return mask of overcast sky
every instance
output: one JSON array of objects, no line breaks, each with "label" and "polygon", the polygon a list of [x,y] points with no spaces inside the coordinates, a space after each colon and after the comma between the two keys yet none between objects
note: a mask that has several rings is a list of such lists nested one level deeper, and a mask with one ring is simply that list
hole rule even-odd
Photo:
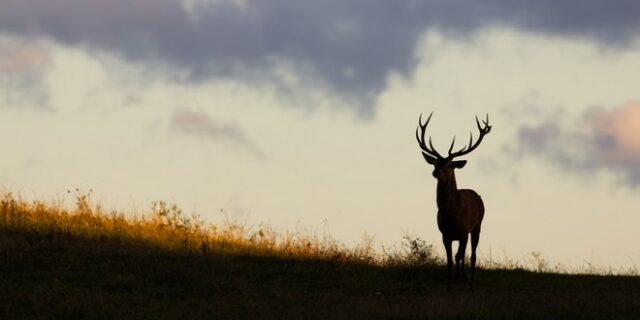
[{"label": "overcast sky", "polygon": [[421,155],[414,136],[419,114],[434,112],[428,133],[442,154],[453,138],[477,134],[474,117],[489,114],[493,129],[479,148],[465,158],[468,166],[457,171],[458,187],[475,189],[483,198],[487,208],[479,250],[480,258],[509,256],[518,259],[538,250],[552,261],[580,267],[586,261],[603,267],[640,266],[640,247],[636,244],[640,215],[640,4],[636,0],[602,1],[343,0],[339,1],[285,0],[19,0],[0,0],[0,188],[43,200],[64,198],[73,203],[67,189],[95,190],[93,197],[105,206],[127,211],[145,211],[153,200],[173,201],[211,222],[223,221],[223,213],[251,224],[268,223],[280,230],[326,233],[354,245],[366,234],[374,236],[377,244],[398,244],[404,235],[418,236],[441,247],[436,222],[435,181]]}]

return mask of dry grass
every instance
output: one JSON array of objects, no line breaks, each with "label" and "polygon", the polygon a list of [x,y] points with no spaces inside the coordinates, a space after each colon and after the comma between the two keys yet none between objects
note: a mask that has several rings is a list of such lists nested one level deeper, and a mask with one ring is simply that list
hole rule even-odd
[{"label": "dry grass", "polygon": [[487,259],[476,278],[476,290],[473,294],[460,282],[448,293],[441,259],[432,245],[413,237],[405,237],[399,247],[377,251],[367,239],[355,248],[346,247],[331,237],[277,232],[266,226],[251,227],[231,220],[219,225],[205,225],[196,215],[187,216],[175,205],[157,201],[146,214],[134,216],[105,211],[99,204],[93,204],[88,194],[76,193],[74,209],[66,209],[60,201],[50,204],[39,201],[25,201],[8,193],[0,195],[0,319],[84,319],[143,318],[163,319],[260,318],[435,318],[593,318],[635,319],[640,308],[640,280],[637,268],[623,271],[624,276],[609,276],[615,272],[590,266],[576,271],[600,275],[573,275],[561,266],[552,266],[538,252],[523,261]]},{"label": "dry grass", "polygon": [[169,204],[163,201],[153,202],[149,212],[138,215],[126,215],[120,212],[106,212],[99,203],[91,203],[91,193],[80,193],[76,191],[74,209],[66,209],[60,200],[50,204],[40,201],[26,201],[9,193],[0,194],[0,225],[9,229],[27,229],[41,233],[60,233],[96,239],[115,239],[136,241],[165,250],[174,250],[182,252],[197,253],[204,251],[220,254],[248,254],[258,256],[322,260],[383,266],[409,266],[441,263],[442,259],[436,252],[433,245],[427,244],[419,238],[404,236],[399,248],[376,250],[371,237],[365,237],[357,247],[349,248],[326,233],[322,236],[301,233],[279,232],[265,224],[251,226],[235,220],[227,219],[220,225],[207,225],[196,215],[187,215],[175,204]]},{"label": "dry grass", "polygon": [[[159,249],[194,254],[205,253],[278,257],[283,258],[308,259],[381,266],[428,266],[443,265],[444,259],[433,246],[418,237],[404,236],[398,246],[378,250],[373,247],[372,237],[365,237],[357,247],[347,247],[326,233],[322,236],[301,233],[279,232],[265,224],[251,226],[236,220],[227,219],[220,225],[207,225],[195,214],[187,215],[175,204],[168,204],[163,201],[154,202],[148,212],[140,215],[126,215],[120,212],[106,212],[99,203],[91,203],[91,193],[82,193],[76,190],[74,209],[66,209],[61,200],[50,204],[40,201],[26,201],[8,192],[0,194],[0,225],[5,229],[25,229],[37,233],[47,233],[78,236],[90,239],[112,239],[142,243]],[[479,261],[479,268],[502,270],[524,270],[542,273],[613,275],[640,276],[640,268],[633,266],[626,268],[605,268],[585,261],[583,265],[571,267],[558,263],[552,264],[539,252],[532,252],[527,256],[516,260],[505,253],[499,259],[492,254]]]}]

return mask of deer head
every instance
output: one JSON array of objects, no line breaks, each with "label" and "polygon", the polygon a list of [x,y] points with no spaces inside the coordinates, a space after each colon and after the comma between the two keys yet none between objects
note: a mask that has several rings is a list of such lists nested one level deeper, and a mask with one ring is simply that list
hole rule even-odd
[{"label": "deer head", "polygon": [[444,157],[437,152],[432,143],[431,137],[429,137],[428,146],[425,142],[425,138],[426,128],[432,116],[432,112],[423,125],[420,114],[419,125],[416,130],[416,138],[422,151],[422,155],[428,163],[434,166],[433,176],[440,181],[446,182],[454,177],[453,170],[462,168],[466,165],[466,160],[454,160],[455,158],[469,154],[479,146],[482,141],[484,136],[490,132],[491,128],[489,124],[489,118],[487,113],[486,120],[482,120],[483,126],[482,126],[476,115],[476,121],[480,136],[474,144],[472,132],[470,136],[469,144],[458,151],[452,153],[455,143],[455,135],[448,151],[448,156]]}]

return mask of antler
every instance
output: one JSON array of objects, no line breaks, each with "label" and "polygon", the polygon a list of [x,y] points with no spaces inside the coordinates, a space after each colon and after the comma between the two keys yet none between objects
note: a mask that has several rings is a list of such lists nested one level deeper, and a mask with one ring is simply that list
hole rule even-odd
[{"label": "antler", "polygon": [[[431,137],[429,137],[429,148],[425,142],[425,138],[426,128],[432,116],[433,112],[432,111],[423,126],[421,118],[422,114],[421,113],[419,120],[419,125],[416,129],[416,138],[422,151],[426,154],[437,159],[444,159],[435,149],[432,144]],[[421,134],[419,133],[421,130]]]},{"label": "antler", "polygon": [[476,115],[476,123],[480,133],[478,140],[473,144],[473,137],[471,132],[470,135],[469,145],[465,147],[459,151],[452,153],[451,152],[453,148],[455,141],[455,136],[452,143],[449,149],[449,153],[448,158],[452,159],[456,157],[462,156],[468,154],[478,147],[482,140],[485,135],[489,133],[491,129],[491,125],[489,125],[489,117],[487,113],[486,120],[482,120],[484,127],[481,126],[480,122]]},{"label": "antler", "polygon": [[[456,152],[452,152],[455,142],[455,136],[448,151],[448,159],[452,159],[458,157],[468,154],[478,147],[482,141],[484,136],[489,133],[491,129],[491,125],[489,125],[489,117],[487,113],[486,120],[482,120],[483,125],[482,127],[476,115],[476,122],[480,135],[477,141],[473,144],[473,136],[470,132],[470,137],[469,144]],[[416,129],[416,138],[422,151],[426,154],[437,159],[445,159],[435,149],[432,143],[431,137],[429,137],[429,147],[425,142],[425,138],[426,128],[429,123],[433,113],[430,114],[425,123],[422,125],[422,113],[420,116],[419,121],[419,125]]]}]

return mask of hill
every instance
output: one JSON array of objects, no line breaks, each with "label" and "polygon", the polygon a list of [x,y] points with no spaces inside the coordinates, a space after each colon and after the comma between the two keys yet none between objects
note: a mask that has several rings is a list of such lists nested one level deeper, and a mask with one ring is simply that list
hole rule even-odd
[{"label": "hill", "polygon": [[640,308],[640,276],[558,274],[506,269],[479,269],[473,293],[461,282],[447,292],[444,268],[428,246],[418,240],[409,240],[406,251],[378,256],[367,248],[347,249],[331,240],[297,235],[276,236],[268,227],[249,231],[241,225],[231,223],[223,227],[205,226],[195,217],[185,217],[177,207],[158,202],[148,215],[137,217],[105,212],[98,206],[91,206],[86,196],[78,195],[75,210],[64,210],[61,205],[49,205],[39,202],[26,202],[5,193],[0,201],[0,319],[364,319],[637,319]]}]

